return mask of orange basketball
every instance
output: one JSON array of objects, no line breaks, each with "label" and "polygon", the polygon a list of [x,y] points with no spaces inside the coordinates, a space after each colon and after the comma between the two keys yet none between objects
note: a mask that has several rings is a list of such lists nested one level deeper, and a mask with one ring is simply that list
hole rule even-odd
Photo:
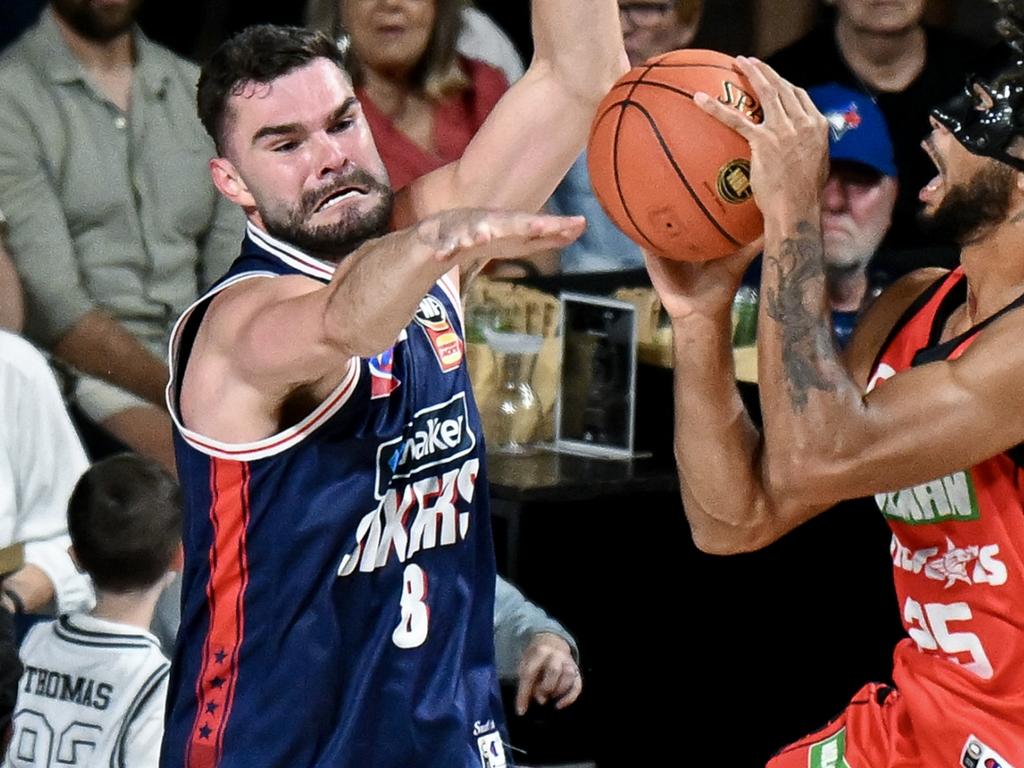
[{"label": "orange basketball", "polygon": [[602,102],[591,130],[588,152],[589,175],[597,197],[610,218],[641,247],[676,260],[701,261],[721,257],[758,238],[764,223],[753,199],[750,183],[750,150],[745,138],[701,110],[693,101],[693,93],[699,90],[738,110],[757,123],[764,116],[753,90],[730,56],[708,50],[691,49],[671,52],[651,59],[622,76]]}]

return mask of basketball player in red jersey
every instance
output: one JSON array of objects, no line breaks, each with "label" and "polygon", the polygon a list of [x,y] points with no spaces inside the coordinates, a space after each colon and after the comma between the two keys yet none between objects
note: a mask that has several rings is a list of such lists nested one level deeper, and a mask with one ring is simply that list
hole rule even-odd
[{"label": "basketball player in red jersey", "polygon": [[1024,440],[1024,411],[1019,404],[1024,367],[1024,180],[1024,55],[1010,46],[987,74],[969,79],[963,94],[934,112],[924,146],[940,172],[920,193],[925,220],[948,228],[962,246],[961,267],[948,273],[932,270],[911,274],[887,290],[861,321],[844,361],[830,341],[819,200],[827,173],[827,124],[806,95],[756,59],[738,61],[764,107],[765,122],[756,126],[702,94],[695,99],[702,108],[749,139],[752,150],[752,185],[766,223],[758,352],[763,433],[754,428],[736,391],[730,343],[730,303],[751,252],[700,265],[648,258],[648,269],[672,318],[674,334],[677,455],[685,509],[695,541],[704,551],[726,554],[760,549],[841,500],[873,493],[893,532],[892,555],[899,607],[908,636],[895,648],[894,687],[867,685],[838,720],[773,757],[769,768],[1024,767],[1024,494],[1019,446]]}]

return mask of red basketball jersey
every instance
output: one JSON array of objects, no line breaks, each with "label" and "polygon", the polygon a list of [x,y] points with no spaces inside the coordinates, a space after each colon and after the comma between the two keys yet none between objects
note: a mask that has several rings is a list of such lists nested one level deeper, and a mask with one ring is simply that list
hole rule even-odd
[{"label": "red basketball jersey", "polygon": [[[899,730],[915,734],[913,749],[926,766],[951,759],[947,749],[974,736],[1013,764],[1024,767],[1024,490],[1020,450],[1014,449],[916,487],[878,494],[875,498],[893,533],[891,548],[896,591],[903,623],[909,637],[896,646],[893,679],[901,693],[906,718]],[[993,319],[1024,304],[1024,297],[957,337],[941,342],[942,330],[951,313],[966,300],[966,278],[960,268],[937,280],[905,313],[880,351],[869,385],[869,391],[903,370],[959,357]],[[947,748],[933,754],[943,742]]]}]

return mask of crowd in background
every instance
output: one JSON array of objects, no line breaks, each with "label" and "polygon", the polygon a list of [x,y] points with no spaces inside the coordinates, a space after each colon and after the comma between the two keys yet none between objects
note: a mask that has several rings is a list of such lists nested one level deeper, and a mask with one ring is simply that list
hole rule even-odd
[{"label": "crowd in background", "polygon": [[[398,187],[460,156],[503,92],[524,73],[520,31],[527,9],[499,8],[499,21],[514,13],[524,17],[506,31],[485,13],[458,0],[308,0],[306,7],[254,17],[228,3],[194,3],[199,24],[173,24],[159,3],[142,9],[138,0],[93,6],[83,0],[4,3],[0,24],[6,39],[0,62],[0,469],[0,546],[24,542],[23,565],[5,578],[0,596],[0,632],[13,644],[13,615],[23,627],[28,614],[63,617],[31,631],[22,648],[24,692],[47,689],[39,670],[104,663],[74,652],[74,643],[99,631],[126,636],[137,657],[118,651],[110,674],[143,675],[148,697],[135,708],[108,714],[130,725],[122,745],[132,765],[152,765],[166,665],[160,649],[173,641],[177,596],[170,573],[179,565],[173,445],[164,398],[167,346],[174,321],[237,256],[244,217],[213,190],[206,165],[215,150],[195,115],[196,65],[153,40],[166,40],[193,54],[208,52],[232,27],[255,20],[301,22],[330,34],[347,50],[357,94],[394,186]],[[926,11],[956,21],[961,6],[902,0],[870,14],[863,0],[836,0],[825,9],[814,3],[725,3],[704,7],[699,0],[619,0],[626,45],[633,66],[661,52],[717,39],[759,46],[782,75],[807,88],[832,127],[832,166],[822,210],[837,340],[842,344],[863,308],[886,282],[918,266],[954,264],[957,254],[940,234],[921,232],[915,218],[917,192],[935,172],[918,145],[928,127],[928,109],[954,93],[986,43],[925,22]],[[604,216],[592,195],[582,155],[547,205],[553,212],[587,215],[589,231],[578,243],[533,265],[540,272],[568,274],[641,270],[643,254]],[[538,636],[576,654],[570,635],[501,581],[496,636],[507,676],[523,672]],[[12,689],[21,672],[11,655],[0,658],[0,703],[15,711]],[[808,27],[800,40],[786,40],[777,15]],[[80,481],[90,462],[125,450],[138,456],[100,462]],[[739,38],[724,35],[725,21],[742,28]],[[10,765],[27,764],[27,755],[15,755]]]}]

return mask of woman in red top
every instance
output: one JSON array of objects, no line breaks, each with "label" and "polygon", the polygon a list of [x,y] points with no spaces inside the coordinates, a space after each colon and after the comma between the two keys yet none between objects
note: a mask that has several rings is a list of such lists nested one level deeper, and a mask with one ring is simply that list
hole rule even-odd
[{"label": "woman in red top", "polygon": [[455,46],[461,23],[460,0],[311,0],[307,13],[311,25],[337,35],[344,29],[349,34],[350,64],[358,96],[395,190],[420,176],[458,158],[509,84],[501,72],[488,64],[459,56]]}]

